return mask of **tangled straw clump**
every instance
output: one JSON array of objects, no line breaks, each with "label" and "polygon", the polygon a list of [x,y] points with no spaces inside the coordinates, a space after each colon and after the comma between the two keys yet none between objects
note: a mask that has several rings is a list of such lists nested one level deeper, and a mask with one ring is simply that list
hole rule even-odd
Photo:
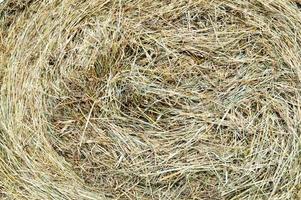
[{"label": "tangled straw clump", "polygon": [[301,91],[301,13],[296,4],[288,1],[278,0],[271,1],[225,0],[138,1],[84,0],[52,0],[36,1],[20,0],[1,3],[0,36],[1,97],[0,104],[0,197],[4,199],[280,199],[301,199],[300,143]]}]

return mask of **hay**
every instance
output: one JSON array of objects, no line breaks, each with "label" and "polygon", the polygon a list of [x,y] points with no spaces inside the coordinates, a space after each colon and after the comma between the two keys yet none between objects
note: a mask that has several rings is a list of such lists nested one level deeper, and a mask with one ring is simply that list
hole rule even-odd
[{"label": "hay", "polygon": [[266,1],[195,0],[143,1],[68,0],[58,1],[6,0],[0,6],[0,65],[1,69],[0,134],[0,197],[4,199],[226,199],[299,199],[301,186],[300,158],[301,76],[301,13],[296,3],[282,0]]}]

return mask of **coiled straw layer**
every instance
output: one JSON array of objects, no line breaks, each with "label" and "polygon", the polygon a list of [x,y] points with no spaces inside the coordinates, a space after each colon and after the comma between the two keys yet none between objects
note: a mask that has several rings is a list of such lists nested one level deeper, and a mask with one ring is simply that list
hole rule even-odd
[{"label": "coiled straw layer", "polygon": [[12,1],[6,0],[0,6],[0,80],[1,87],[0,116],[0,196],[4,199],[282,199],[300,199],[300,176],[301,58],[301,13],[296,3],[283,0],[266,1],[254,0],[183,0],[153,1],[130,0],[126,1],[96,0],[24,0]]}]

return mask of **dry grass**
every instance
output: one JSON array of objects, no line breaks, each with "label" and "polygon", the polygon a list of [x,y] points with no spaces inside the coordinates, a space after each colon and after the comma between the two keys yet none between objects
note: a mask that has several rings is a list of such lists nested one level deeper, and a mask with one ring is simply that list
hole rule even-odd
[{"label": "dry grass", "polygon": [[127,1],[93,0],[46,0],[42,1],[22,0],[6,0],[0,6],[0,82],[1,86],[0,117],[0,198],[5,199],[254,199],[301,199],[300,117],[301,113],[301,12],[295,3],[282,0],[267,1],[253,0],[193,0],[145,1],[131,0]]}]

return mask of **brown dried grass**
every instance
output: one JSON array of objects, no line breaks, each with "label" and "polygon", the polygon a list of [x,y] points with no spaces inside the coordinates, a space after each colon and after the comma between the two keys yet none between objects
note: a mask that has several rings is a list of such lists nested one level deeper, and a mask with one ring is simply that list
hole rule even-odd
[{"label": "brown dried grass", "polygon": [[296,4],[282,0],[266,1],[231,0],[159,1],[62,0],[40,1],[6,1],[1,5],[0,34],[1,97],[0,106],[0,195],[5,199],[280,199],[300,199],[300,163],[301,70],[300,66],[301,50],[301,13]]}]

